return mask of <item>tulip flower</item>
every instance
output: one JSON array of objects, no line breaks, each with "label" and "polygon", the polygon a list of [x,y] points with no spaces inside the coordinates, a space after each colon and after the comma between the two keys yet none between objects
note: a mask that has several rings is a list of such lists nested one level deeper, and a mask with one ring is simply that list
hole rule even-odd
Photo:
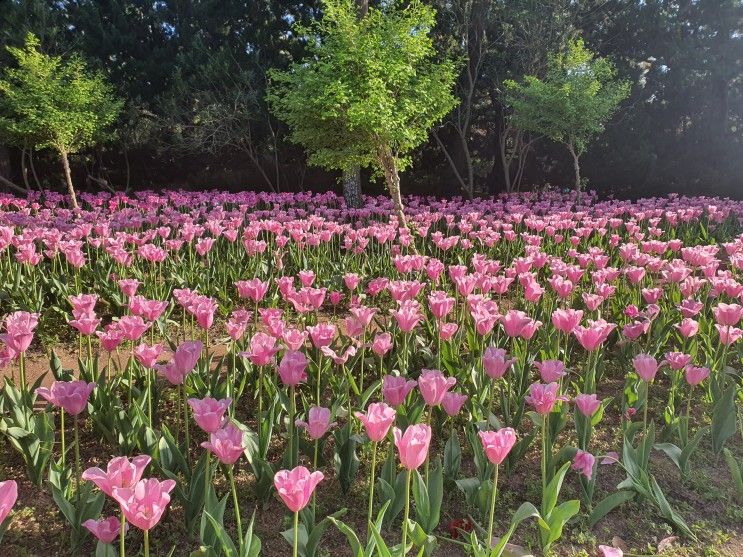
[{"label": "tulip flower", "polygon": [[403,434],[397,427],[393,428],[394,443],[397,448],[402,466],[407,469],[406,491],[405,502],[405,510],[403,522],[402,546],[404,554],[407,546],[407,533],[409,516],[410,500],[411,472],[420,467],[423,462],[428,460],[428,453],[431,440],[432,431],[430,426],[426,424],[416,424],[408,427]]},{"label": "tulip flower", "polygon": [[387,375],[383,377],[382,392],[384,398],[390,406],[396,407],[402,405],[410,392],[417,386],[416,380],[409,380],[404,377],[398,376]]},{"label": "tulip flower", "polygon": [[331,413],[330,409],[321,407],[314,406],[309,409],[307,416],[307,421],[296,419],[295,426],[304,428],[307,432],[307,435],[313,440],[320,440],[336,422],[330,423]]},{"label": "tulip flower", "polygon": [[299,466],[291,470],[282,470],[276,473],[274,477],[274,485],[280,497],[285,504],[294,514],[294,518],[293,533],[294,537],[293,550],[293,557],[298,557],[298,537],[299,533],[298,526],[298,513],[307,506],[317,485],[323,480],[324,476],[322,472],[316,471],[311,473],[308,469],[302,466]]},{"label": "tulip flower", "polygon": [[487,375],[493,379],[499,379],[503,377],[508,370],[516,361],[514,358],[507,358],[505,350],[501,348],[489,347],[485,349],[482,359],[483,367]]},{"label": "tulip flower", "polygon": [[[114,494],[114,488],[133,488],[140,480],[146,467],[151,461],[151,457],[143,454],[130,459],[126,457],[115,457],[109,461],[105,472],[99,468],[88,468],[82,475],[82,479],[93,482],[97,487],[107,495],[115,499]],[[119,542],[120,546],[119,555],[125,555],[126,519],[122,508],[120,523]]]},{"label": "tulip flower", "polygon": [[149,530],[158,524],[170,501],[170,493],[177,483],[173,480],[165,480],[161,482],[154,478],[150,478],[136,483],[133,487],[125,488],[113,487],[113,498],[118,502],[127,521],[144,532],[144,557],[149,557]]},{"label": "tulip flower", "polygon": [[593,476],[593,469],[595,461],[595,457],[591,454],[582,450],[578,450],[572,464],[572,469],[580,472],[587,480],[591,480]]},{"label": "tulip flower", "polygon": [[431,407],[440,405],[447,391],[453,387],[456,383],[456,378],[450,377],[445,377],[439,370],[422,370],[418,380],[418,387],[426,404]]},{"label": "tulip flower", "polygon": [[448,416],[453,417],[458,415],[469,396],[453,392],[447,392],[442,400],[442,407]]},{"label": "tulip flower", "polygon": [[624,555],[622,549],[610,546],[603,545],[599,545],[598,548],[601,553],[602,557],[623,557]]},{"label": "tulip flower", "polygon": [[7,480],[0,482],[0,525],[4,524],[9,514],[16,502],[18,493],[16,480]]},{"label": "tulip flower", "polygon": [[481,440],[485,454],[490,462],[495,465],[492,490],[491,495],[488,534],[487,540],[492,540],[496,497],[499,465],[503,462],[510,452],[516,442],[516,432],[512,428],[508,427],[495,431],[480,431],[478,434]]},{"label": "tulip flower", "polygon": [[565,365],[560,360],[546,360],[542,362],[534,362],[534,366],[538,369],[542,381],[546,383],[559,382],[567,373],[565,369]]},{"label": "tulip flower", "polygon": [[[120,535],[121,523],[117,517],[113,516],[108,518],[99,520],[89,519],[81,524],[94,535],[98,540],[104,544],[112,544],[115,539]],[[128,531],[128,524],[124,526],[124,532]]]}]

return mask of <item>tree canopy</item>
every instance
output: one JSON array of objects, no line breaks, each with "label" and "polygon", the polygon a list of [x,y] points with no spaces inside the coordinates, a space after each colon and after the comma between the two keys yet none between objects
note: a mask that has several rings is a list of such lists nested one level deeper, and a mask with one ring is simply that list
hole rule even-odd
[{"label": "tree canopy", "polygon": [[604,58],[595,56],[585,45],[581,39],[570,42],[565,52],[558,52],[550,56],[545,79],[530,75],[525,77],[523,83],[512,80],[506,81],[506,104],[513,110],[510,118],[517,128],[545,136],[553,141],[564,144],[573,157],[575,166],[575,188],[580,189],[580,178],[578,160],[593,139],[603,132],[606,123],[630,92],[630,83],[616,79],[616,71],[612,63]]},{"label": "tree canopy", "polygon": [[274,111],[290,128],[290,139],[307,148],[309,163],[336,170],[348,170],[354,166],[369,167],[384,176],[393,198],[399,198],[399,191],[395,191],[398,171],[411,165],[410,152],[425,142],[432,126],[446,115],[457,102],[453,94],[455,66],[451,60],[437,60],[430,33],[435,21],[435,11],[418,0],[407,3],[391,2],[379,8],[371,8],[364,18],[357,18],[355,4],[350,0],[324,0],[322,19],[299,31],[307,36],[309,55],[285,71],[270,71],[271,83],[267,97]]},{"label": "tree canopy", "polygon": [[26,38],[24,48],[7,47],[17,65],[6,67],[0,80],[0,133],[16,144],[25,144],[38,149],[50,148],[56,150],[62,158],[73,206],[77,205],[68,167],[67,156],[89,147],[103,139],[107,129],[115,120],[122,106],[122,102],[116,98],[111,87],[100,73],[88,71],[84,62],[80,57],[73,55],[67,60],[41,52],[39,39],[29,32]]}]

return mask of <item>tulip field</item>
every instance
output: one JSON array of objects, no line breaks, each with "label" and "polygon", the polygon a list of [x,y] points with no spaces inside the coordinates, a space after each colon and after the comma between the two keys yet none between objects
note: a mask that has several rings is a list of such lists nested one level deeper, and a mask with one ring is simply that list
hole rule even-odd
[{"label": "tulip field", "polygon": [[80,210],[70,209],[62,195],[35,192],[24,199],[0,195],[0,382],[0,556],[351,557],[556,555],[560,556],[743,555],[743,202],[703,197],[669,197],[624,201],[550,191],[472,200],[407,197],[405,228],[399,227],[389,198],[366,197],[362,209],[348,209],[336,194],[168,191],[80,195]]}]

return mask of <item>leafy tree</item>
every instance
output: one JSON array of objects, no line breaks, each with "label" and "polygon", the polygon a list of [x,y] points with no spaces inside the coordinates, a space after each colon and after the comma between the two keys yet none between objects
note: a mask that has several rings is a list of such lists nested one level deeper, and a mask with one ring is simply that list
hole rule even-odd
[{"label": "leafy tree", "polygon": [[519,128],[543,135],[556,142],[564,144],[573,158],[575,177],[575,190],[580,193],[581,184],[579,158],[586,150],[591,140],[603,132],[605,124],[630,92],[629,82],[617,80],[613,64],[605,58],[597,57],[585,46],[582,40],[578,39],[570,43],[566,52],[553,55],[550,59],[546,76],[543,80],[533,76],[526,76],[522,84],[510,79],[505,83],[507,103],[513,108],[512,119]]},{"label": "leafy tree", "polygon": [[323,18],[308,29],[299,30],[308,34],[310,57],[292,65],[288,71],[272,71],[268,99],[273,111],[291,127],[291,140],[302,145],[308,151],[310,164],[347,172],[355,166],[368,167],[383,175],[394,204],[399,224],[405,225],[400,189],[399,171],[410,165],[410,153],[427,139],[429,130],[449,112],[456,102],[452,92],[455,75],[454,64],[449,60],[437,61],[430,34],[435,18],[435,10],[415,0],[403,5],[395,1],[378,8],[370,8],[366,17],[358,19],[355,3],[350,0],[326,0],[323,4]]},{"label": "leafy tree", "polygon": [[16,68],[6,67],[0,83],[0,131],[9,137],[14,143],[26,142],[36,148],[53,148],[60,155],[72,205],[77,208],[77,201],[70,171],[69,156],[94,145],[104,138],[105,129],[115,120],[122,107],[122,102],[115,97],[111,88],[101,74],[90,72],[79,57],[73,56],[65,61],[61,57],[44,54],[39,50],[39,40],[32,34],[27,34],[24,48],[7,47],[17,64]]}]

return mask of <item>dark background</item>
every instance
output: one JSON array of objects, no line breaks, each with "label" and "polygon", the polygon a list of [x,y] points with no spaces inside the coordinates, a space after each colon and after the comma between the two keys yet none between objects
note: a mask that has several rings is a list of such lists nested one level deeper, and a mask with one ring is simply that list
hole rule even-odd
[{"label": "dark background", "polygon": [[[304,55],[303,38],[292,30],[292,24],[322,16],[317,0],[89,1],[0,0],[0,64],[11,63],[4,45],[21,45],[28,30],[40,36],[45,51],[60,54],[80,53],[93,67],[105,73],[127,105],[108,143],[73,159],[74,179],[79,190],[166,187],[244,189],[277,189],[284,191],[339,189],[338,175],[307,167],[303,151],[285,140],[285,128],[268,113],[264,99],[267,68],[286,66]],[[498,146],[507,110],[500,102],[504,79],[543,74],[548,53],[562,47],[571,37],[582,36],[590,48],[615,62],[619,76],[632,82],[632,94],[583,158],[583,171],[591,188],[621,197],[681,193],[743,197],[743,2],[739,0],[580,0],[431,0],[439,12],[435,39],[440,52],[462,59],[459,91],[464,99],[472,75],[471,121],[465,135],[472,157],[477,193],[498,193],[505,187]],[[460,195],[452,169],[433,138],[415,154],[413,169],[403,174],[403,193]],[[62,168],[51,152],[25,153],[25,181],[20,148],[3,146],[0,139],[0,173],[21,185],[61,188]],[[546,183],[560,187],[571,184],[572,165],[564,148],[539,139],[526,160],[523,188]],[[457,112],[436,131],[457,165],[465,164],[453,123],[462,112]],[[381,184],[364,176],[365,192],[382,192]]]}]

